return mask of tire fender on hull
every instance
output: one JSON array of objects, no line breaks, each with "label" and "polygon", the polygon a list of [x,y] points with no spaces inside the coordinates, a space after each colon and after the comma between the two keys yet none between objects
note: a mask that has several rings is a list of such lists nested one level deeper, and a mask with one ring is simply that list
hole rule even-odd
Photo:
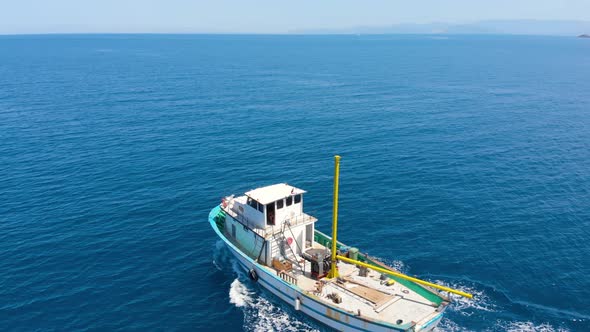
[{"label": "tire fender on hull", "polygon": [[248,271],[248,275],[251,280],[255,282],[259,281],[258,280],[258,276],[257,272],[253,269],[251,269]]}]

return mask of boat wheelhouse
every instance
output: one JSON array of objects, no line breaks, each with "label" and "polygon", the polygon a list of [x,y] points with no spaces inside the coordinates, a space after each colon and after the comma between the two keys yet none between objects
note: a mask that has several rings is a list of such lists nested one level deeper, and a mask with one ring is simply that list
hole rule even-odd
[{"label": "boat wheelhouse", "polygon": [[282,262],[287,261],[298,264],[298,258],[308,249],[312,247],[314,232],[314,224],[317,219],[303,212],[303,190],[281,183],[249,191],[245,195],[236,198],[232,197],[225,198],[222,204],[223,210],[226,214],[224,226],[224,231],[242,250],[260,263],[272,267],[273,260]]},{"label": "boat wheelhouse", "polygon": [[404,275],[351,247],[336,241],[337,217],[337,204],[339,161],[337,156],[336,161],[334,200],[333,237],[329,236],[315,229],[316,218],[304,212],[303,206],[305,190],[283,183],[254,189],[238,197],[233,196],[224,197],[220,205],[212,210],[209,217],[210,222],[215,231],[226,244],[241,266],[253,280],[298,310],[328,326],[341,331],[431,331],[441,319],[451,299],[439,291],[451,292],[468,297],[472,295]]}]

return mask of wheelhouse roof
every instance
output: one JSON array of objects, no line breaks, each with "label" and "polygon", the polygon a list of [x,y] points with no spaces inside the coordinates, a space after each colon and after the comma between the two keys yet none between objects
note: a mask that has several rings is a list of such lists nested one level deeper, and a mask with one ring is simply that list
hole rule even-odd
[{"label": "wheelhouse roof", "polygon": [[266,204],[271,203],[284,198],[294,195],[306,193],[306,191],[289,185],[285,183],[281,183],[259,188],[247,192],[244,194],[262,204]]}]

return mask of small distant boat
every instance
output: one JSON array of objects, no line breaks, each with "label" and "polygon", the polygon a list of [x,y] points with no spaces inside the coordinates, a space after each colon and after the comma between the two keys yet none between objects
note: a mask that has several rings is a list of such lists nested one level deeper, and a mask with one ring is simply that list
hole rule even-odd
[{"label": "small distant boat", "polygon": [[210,224],[251,279],[299,311],[328,326],[340,331],[432,331],[438,324],[451,301],[444,291],[471,298],[470,294],[407,276],[355,249],[337,241],[338,189],[340,156],[335,156],[335,165],[332,238],[315,229],[316,218],[303,212],[303,200],[304,190],[282,183],[251,190],[240,196],[228,196],[223,198],[221,204],[212,209],[209,215]]}]

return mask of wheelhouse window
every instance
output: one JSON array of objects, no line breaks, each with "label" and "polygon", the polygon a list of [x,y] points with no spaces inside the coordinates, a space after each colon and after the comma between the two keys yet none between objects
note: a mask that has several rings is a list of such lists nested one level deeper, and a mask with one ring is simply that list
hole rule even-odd
[{"label": "wheelhouse window", "polygon": [[284,205],[284,200],[282,199],[277,201],[276,202],[276,208],[278,209],[282,209]]},{"label": "wheelhouse window", "polygon": [[263,210],[264,206],[255,200],[249,197],[247,199],[247,204],[253,208],[253,209],[258,210],[261,212],[263,212]]},{"label": "wheelhouse window", "polygon": [[294,197],[290,196],[286,198],[286,205],[288,206],[292,205],[293,199],[293,198]]},{"label": "wheelhouse window", "polygon": [[294,196],[294,203],[296,204],[301,202],[301,194],[297,194],[299,195]]}]

